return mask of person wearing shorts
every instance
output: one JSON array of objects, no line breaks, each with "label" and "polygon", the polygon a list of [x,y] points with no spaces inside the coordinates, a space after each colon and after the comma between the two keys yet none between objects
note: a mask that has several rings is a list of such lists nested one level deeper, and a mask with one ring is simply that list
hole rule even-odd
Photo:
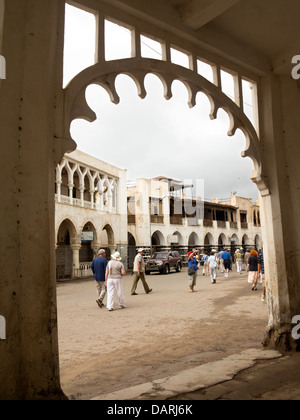
[{"label": "person wearing shorts", "polygon": [[224,276],[225,278],[229,278],[229,271],[231,267],[232,263],[232,257],[228,249],[223,252],[222,256],[224,264],[225,273]]}]

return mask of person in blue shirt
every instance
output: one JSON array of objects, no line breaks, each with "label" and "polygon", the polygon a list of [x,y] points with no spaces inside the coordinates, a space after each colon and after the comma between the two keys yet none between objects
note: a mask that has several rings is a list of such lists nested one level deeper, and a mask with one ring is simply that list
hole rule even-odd
[{"label": "person in blue shirt", "polygon": [[101,309],[104,306],[103,301],[106,295],[105,279],[105,275],[106,269],[108,262],[106,258],[106,253],[104,249],[100,249],[98,252],[98,256],[92,263],[90,267],[93,273],[94,277],[96,281],[96,285],[98,297],[96,301],[96,302]]},{"label": "person in blue shirt", "polygon": [[229,278],[229,271],[232,264],[232,257],[228,249],[227,249],[223,252],[222,256],[224,263],[225,273],[224,277],[227,278]]},{"label": "person in blue shirt", "polygon": [[195,271],[191,274],[189,274],[189,284],[190,292],[195,292],[194,288],[196,284],[198,267],[197,260],[199,258],[197,254],[197,251],[190,251],[188,254],[188,266],[189,270],[192,269]]}]

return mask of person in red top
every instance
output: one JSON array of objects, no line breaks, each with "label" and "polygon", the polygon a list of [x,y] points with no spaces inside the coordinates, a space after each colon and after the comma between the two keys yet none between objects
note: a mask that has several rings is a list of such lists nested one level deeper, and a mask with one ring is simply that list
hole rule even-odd
[{"label": "person in red top", "polygon": [[252,250],[249,257],[247,269],[248,275],[248,283],[252,284],[252,291],[257,290],[258,276],[258,254],[256,250]]},{"label": "person in red top", "polygon": [[196,255],[197,253],[197,251],[190,251],[188,254],[188,264],[189,270],[193,271],[193,273],[189,273],[189,284],[190,292],[195,292],[194,288],[196,284],[198,267],[197,266],[197,262],[198,256]]}]

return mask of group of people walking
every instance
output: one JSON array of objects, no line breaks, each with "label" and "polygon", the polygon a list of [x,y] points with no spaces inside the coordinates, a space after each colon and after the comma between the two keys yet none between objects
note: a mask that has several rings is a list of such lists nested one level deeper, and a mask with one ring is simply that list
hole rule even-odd
[{"label": "group of people walking", "polygon": [[[225,278],[229,278],[229,272],[232,268],[233,260],[235,261],[238,273],[241,273],[244,265],[247,267],[248,277],[248,281],[252,286],[252,291],[256,291],[259,278],[261,278],[263,286],[263,290],[262,301],[265,301],[266,293],[264,270],[263,250],[247,252],[244,256],[243,250],[239,249],[235,252],[234,259],[228,249],[219,252],[212,250],[209,255],[205,253],[202,257],[203,267],[203,275],[209,274],[211,279],[211,284],[216,284],[217,274],[219,269],[223,272]],[[106,258],[106,253],[104,249],[100,249],[98,253],[98,257],[92,262],[91,267],[96,283],[98,297],[96,301],[100,309],[105,306],[103,302],[107,293],[107,310],[113,311],[115,292],[118,300],[119,309],[127,308],[123,292],[122,279],[126,272],[119,252],[115,252],[111,257],[109,263]],[[143,257],[145,250],[140,247],[134,261],[133,274],[133,279],[131,291],[132,296],[137,295],[136,291],[139,280],[141,280],[146,294],[153,292],[145,278],[145,263]],[[199,251],[193,250],[188,253],[189,292],[195,292],[196,284],[200,261],[200,256]]]},{"label": "group of people walking", "polygon": [[[206,254],[202,255],[203,269],[203,275],[210,275],[212,285],[216,283],[218,268],[223,273],[225,278],[229,278],[229,272],[232,268],[233,262],[235,262],[238,273],[242,274],[242,270],[246,270],[248,273],[248,281],[252,286],[252,291],[256,291],[259,278],[263,286],[262,301],[265,301],[266,295],[263,252],[260,248],[259,253],[256,250],[248,251],[244,254],[242,249],[237,249],[233,257],[229,249],[224,249],[218,253],[214,250],[210,251],[210,255]],[[195,292],[195,288],[200,261],[200,256],[199,251],[193,250],[188,253],[188,264],[189,286],[190,292]]]},{"label": "group of people walking", "polygon": [[[109,311],[113,311],[114,301],[115,294],[116,294],[118,303],[120,309],[126,308],[126,304],[123,292],[123,288],[122,279],[126,274],[120,253],[116,252],[111,256],[111,260],[108,262],[106,258],[106,252],[104,249],[100,249],[98,253],[98,257],[94,259],[90,267],[93,273],[96,282],[97,294],[98,296],[96,302],[101,309],[105,306],[103,302],[107,293],[107,302],[106,306]],[[141,248],[139,249],[134,261],[133,278],[133,282],[131,291],[131,295],[137,295],[136,291],[139,280],[141,280],[146,294],[148,294],[152,292],[145,279],[145,265],[143,257],[145,250]]]}]

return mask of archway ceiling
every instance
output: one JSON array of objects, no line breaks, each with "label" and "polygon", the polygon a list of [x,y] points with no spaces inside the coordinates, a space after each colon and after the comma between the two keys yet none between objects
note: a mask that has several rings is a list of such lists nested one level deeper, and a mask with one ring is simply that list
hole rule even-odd
[{"label": "archway ceiling", "polygon": [[190,32],[202,42],[224,56],[230,55],[232,59],[257,68],[257,70],[270,72],[272,68],[276,74],[291,74],[291,57],[298,54],[300,50],[300,26],[298,20],[300,13],[300,4],[299,0],[172,0],[137,0],[103,0],[108,3],[124,9],[135,15],[156,23],[162,27],[176,31],[176,28]]}]

